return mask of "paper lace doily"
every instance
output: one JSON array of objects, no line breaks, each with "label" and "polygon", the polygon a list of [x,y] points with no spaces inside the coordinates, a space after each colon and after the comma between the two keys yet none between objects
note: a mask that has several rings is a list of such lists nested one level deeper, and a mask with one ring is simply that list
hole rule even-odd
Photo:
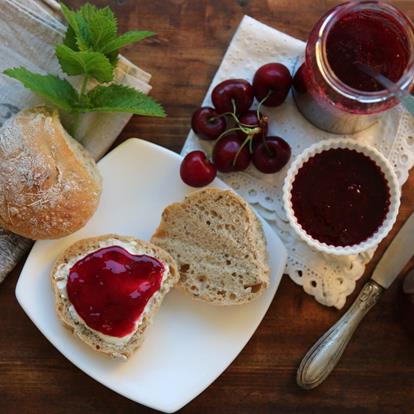
[{"label": "paper lace doily", "polygon": [[[283,208],[282,197],[282,186],[289,164],[280,172],[273,174],[262,174],[250,165],[247,171],[220,175],[221,178],[257,209],[282,239],[288,251],[288,260],[286,272],[294,282],[302,286],[306,293],[313,295],[317,301],[326,306],[334,306],[339,309],[343,307],[347,296],[355,289],[355,283],[364,273],[365,266],[372,256],[375,250],[352,256],[337,256],[325,255],[313,250],[296,237],[289,225]],[[283,137],[292,147],[292,160],[307,147],[319,140],[336,137],[351,137],[359,142],[374,146],[391,161],[401,185],[407,180],[409,171],[414,164],[414,121],[410,114],[400,107],[393,108],[378,122],[368,129],[352,136],[334,135],[320,130],[311,125],[298,111],[290,94],[285,103],[277,108],[262,108],[262,112],[270,117],[269,134]],[[261,65],[271,62],[281,62],[293,71],[298,61],[303,59],[305,43],[269,27],[245,15],[231,42],[202,104],[211,105],[210,94],[213,87],[223,80],[230,78],[243,78],[251,81],[253,74]],[[212,142],[202,141],[191,131],[181,152],[185,154],[195,149],[202,149],[211,154]]]}]

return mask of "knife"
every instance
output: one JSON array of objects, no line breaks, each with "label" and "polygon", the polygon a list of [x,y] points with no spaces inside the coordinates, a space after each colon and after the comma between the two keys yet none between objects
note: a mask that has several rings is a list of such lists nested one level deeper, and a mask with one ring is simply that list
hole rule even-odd
[{"label": "knife", "polygon": [[302,360],[297,372],[297,384],[304,389],[312,389],[321,384],[330,374],[338,362],[358,325],[371,308],[377,303],[381,295],[393,282],[414,254],[414,211],[404,224],[383,255],[372,274],[371,278],[363,287],[355,301],[345,314],[315,343]]}]

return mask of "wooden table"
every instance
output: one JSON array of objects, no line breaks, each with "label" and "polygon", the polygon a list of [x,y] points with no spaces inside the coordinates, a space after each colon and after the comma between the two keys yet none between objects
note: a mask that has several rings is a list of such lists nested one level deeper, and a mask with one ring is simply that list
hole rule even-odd
[{"label": "wooden table", "polygon": [[[322,307],[285,276],[275,299],[259,329],[232,365],[203,393],[183,409],[182,413],[337,413],[414,413],[414,338],[410,339],[402,328],[398,314],[400,279],[386,292],[379,305],[367,316],[332,376],[318,389],[308,392],[300,390],[295,383],[296,369],[303,355],[319,336],[336,321],[343,311]],[[201,101],[213,75],[242,16],[247,14],[300,39],[305,39],[313,24],[322,13],[339,2],[328,0],[215,0],[197,1],[175,0],[115,0],[94,2],[100,5],[109,4],[117,15],[123,31],[136,27],[149,29],[158,33],[158,37],[145,41],[141,45],[126,48],[123,53],[153,75],[153,96],[164,104],[169,115],[164,121],[135,117],[125,129],[118,142],[132,136],[144,138],[176,151],[180,150],[189,128],[191,114]],[[148,413],[153,411],[123,398],[94,381],[66,360],[40,333],[18,305],[14,292],[23,261],[0,287],[0,414],[103,413]],[[402,206],[398,222],[389,238],[382,244],[367,272],[371,269],[398,228],[414,207],[414,173],[403,188]],[[414,2],[410,0],[392,1],[414,19]],[[69,5],[78,6],[84,1],[70,0]]]}]

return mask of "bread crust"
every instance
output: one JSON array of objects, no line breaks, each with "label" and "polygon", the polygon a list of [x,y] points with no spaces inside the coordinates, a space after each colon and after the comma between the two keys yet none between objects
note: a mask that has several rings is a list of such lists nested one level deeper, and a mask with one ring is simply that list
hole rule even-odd
[{"label": "bread crust", "polygon": [[[162,302],[165,296],[169,291],[177,282],[179,278],[179,274],[174,259],[165,251],[161,248],[149,242],[131,237],[121,236],[114,234],[107,234],[98,237],[94,237],[80,240],[73,244],[58,256],[52,269],[51,274],[51,281],[55,297],[55,303],[57,315],[66,328],[70,329],[74,335],[78,337],[90,347],[97,351],[115,358],[127,359],[143,343],[145,332],[151,324],[154,316]],[[144,309],[143,318],[137,330],[127,342],[121,346],[110,343],[99,336],[85,324],[73,319],[69,311],[71,304],[67,297],[61,294],[57,284],[59,280],[58,273],[59,268],[75,258],[81,258],[92,252],[101,248],[102,243],[111,239],[117,240],[123,243],[134,244],[141,249],[147,254],[156,258],[169,267],[169,271],[159,290],[160,295],[153,296],[154,300],[150,311]]]},{"label": "bread crust", "polygon": [[150,240],[168,251],[176,261],[180,274],[180,280],[177,286],[196,299],[219,305],[231,305],[247,303],[262,295],[269,284],[270,271],[267,256],[266,241],[260,221],[247,202],[231,190],[221,190],[213,187],[190,193],[183,202],[168,205],[163,212],[160,224]]},{"label": "bread crust", "polygon": [[97,208],[101,192],[101,178],[94,161],[83,147],[69,136],[61,125],[57,111],[43,106],[23,110],[7,121],[0,130],[0,226],[8,230],[31,239],[52,239],[65,236],[83,227],[93,214]]}]

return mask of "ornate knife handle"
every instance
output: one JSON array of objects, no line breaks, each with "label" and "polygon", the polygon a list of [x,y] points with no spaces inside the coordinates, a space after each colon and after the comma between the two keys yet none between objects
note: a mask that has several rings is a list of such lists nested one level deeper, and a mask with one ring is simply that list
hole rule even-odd
[{"label": "ornate knife handle", "polygon": [[363,318],[372,307],[376,304],[384,289],[374,281],[370,279],[363,287],[356,300],[348,310],[335,325],[334,325],[315,343],[302,360],[297,372],[297,382],[299,386],[305,389],[311,389],[316,387],[322,383],[329,375],[335,367],[343,353],[354,332]]}]

